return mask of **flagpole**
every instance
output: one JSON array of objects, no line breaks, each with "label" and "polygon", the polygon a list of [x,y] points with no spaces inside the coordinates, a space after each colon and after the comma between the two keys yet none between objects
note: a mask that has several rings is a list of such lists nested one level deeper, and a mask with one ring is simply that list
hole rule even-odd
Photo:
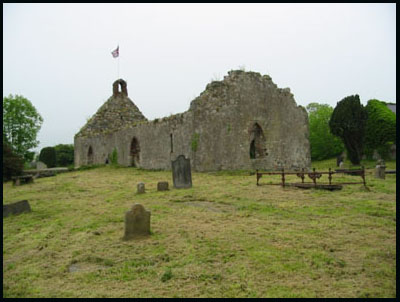
[{"label": "flagpole", "polygon": [[[118,52],[118,73],[117,79],[119,79],[119,71],[120,57]],[[118,50],[119,52],[119,41],[118,43]]]}]

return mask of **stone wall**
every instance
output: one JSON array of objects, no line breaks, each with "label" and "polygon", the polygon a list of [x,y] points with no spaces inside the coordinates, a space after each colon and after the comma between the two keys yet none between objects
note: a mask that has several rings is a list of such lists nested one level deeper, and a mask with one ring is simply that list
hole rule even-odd
[{"label": "stone wall", "polygon": [[[147,169],[171,169],[171,161],[181,154],[190,159],[193,170],[200,171],[230,170],[237,169],[275,169],[283,167],[287,169],[309,168],[311,163],[308,136],[308,118],[305,109],[297,105],[289,89],[278,89],[269,76],[261,76],[258,72],[230,71],[223,81],[215,81],[207,85],[205,91],[192,101],[188,111],[165,118],[147,122],[143,116],[133,116],[129,121],[110,130],[104,126],[102,131],[82,131],[75,136],[75,167],[88,164],[88,150],[91,145],[93,152],[93,163],[104,163],[113,150],[117,148],[119,164],[127,166],[133,165]],[[128,96],[113,96],[108,101],[109,107],[117,108],[119,104],[127,101],[117,100]],[[94,125],[102,124],[102,118],[97,115],[90,123]],[[95,129],[86,126],[82,129]],[[106,116],[106,109],[102,116]]]}]

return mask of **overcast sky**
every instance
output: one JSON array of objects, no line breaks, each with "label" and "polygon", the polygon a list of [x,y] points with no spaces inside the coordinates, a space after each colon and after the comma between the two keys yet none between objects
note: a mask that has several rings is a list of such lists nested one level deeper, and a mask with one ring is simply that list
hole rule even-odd
[{"label": "overcast sky", "polygon": [[[74,135],[112,94],[112,83],[119,77],[127,81],[129,97],[149,120],[188,110],[190,102],[202,92],[211,80],[222,80],[229,70],[242,68],[271,76],[273,81],[281,88],[289,87],[298,105],[305,106],[312,102],[324,103],[335,107],[337,102],[348,95],[359,94],[363,105],[373,98],[388,102],[396,102],[396,4],[160,4],[3,4],[3,96],[14,94],[22,95],[31,101],[43,118],[44,122],[38,136],[40,144],[36,150],[58,144],[73,144]],[[119,45],[120,59],[113,58],[111,52]]]}]

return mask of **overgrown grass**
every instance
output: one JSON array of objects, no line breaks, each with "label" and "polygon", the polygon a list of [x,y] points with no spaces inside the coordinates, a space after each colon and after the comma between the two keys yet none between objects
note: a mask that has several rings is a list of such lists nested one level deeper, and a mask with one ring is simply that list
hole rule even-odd
[{"label": "overgrown grass", "polygon": [[[193,187],[189,189],[173,189],[171,171],[146,171],[138,169],[107,166],[60,174],[54,177],[36,179],[35,183],[14,187],[10,182],[3,184],[3,204],[28,199],[33,212],[3,218],[3,297],[396,297],[396,175],[386,175],[386,180],[374,179],[373,169],[367,171],[368,192],[360,185],[349,185],[338,191],[305,190],[275,186],[256,186],[256,177],[245,171],[192,174]],[[123,242],[124,214],[135,203],[140,203],[151,212],[151,237]],[[157,181],[169,181],[170,191],[157,192]],[[335,168],[335,159],[332,166],[329,161],[312,164],[318,169]],[[279,176],[264,176],[259,183],[280,182]],[[146,184],[146,194],[135,194],[138,181]],[[352,180],[360,177],[342,176]]]}]

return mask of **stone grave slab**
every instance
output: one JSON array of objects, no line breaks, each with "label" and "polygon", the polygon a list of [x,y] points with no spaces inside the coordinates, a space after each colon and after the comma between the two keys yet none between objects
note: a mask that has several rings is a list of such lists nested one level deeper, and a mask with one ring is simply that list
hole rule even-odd
[{"label": "stone grave slab", "polygon": [[6,217],[12,214],[16,215],[19,214],[26,212],[31,212],[31,209],[28,201],[27,200],[24,200],[13,203],[4,205],[3,206],[3,217]]},{"label": "stone grave slab", "polygon": [[173,182],[175,188],[188,188],[192,187],[192,180],[191,173],[190,158],[186,159],[184,155],[179,155],[176,159],[176,160],[171,162],[172,166]]},{"label": "stone grave slab", "polygon": [[145,193],[145,184],[142,182],[141,182],[137,184],[137,194],[140,194]]},{"label": "stone grave slab", "polygon": [[168,182],[162,181],[164,182],[158,182],[157,185],[157,191],[165,191],[169,190],[168,186]]},{"label": "stone grave slab", "polygon": [[122,240],[127,240],[132,239],[137,237],[150,235],[150,211],[145,210],[142,204],[134,204],[130,211],[125,212],[125,232]]}]

